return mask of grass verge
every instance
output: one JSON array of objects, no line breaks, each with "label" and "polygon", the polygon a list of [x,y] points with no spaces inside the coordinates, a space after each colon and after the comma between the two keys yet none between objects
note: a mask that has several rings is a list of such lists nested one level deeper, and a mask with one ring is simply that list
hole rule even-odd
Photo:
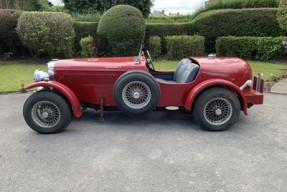
[{"label": "grass verge", "polygon": [[[41,69],[47,71],[46,61],[12,61],[6,62],[0,61],[0,93],[17,92],[20,88],[20,84],[22,83],[26,85],[33,83],[33,74],[36,69]],[[262,73],[264,74],[264,80],[275,80],[280,77],[284,74],[286,75],[287,71],[287,65],[278,64],[263,62],[249,61],[253,71],[253,74]],[[162,60],[160,61],[154,61],[155,68],[160,71],[171,71],[175,69],[179,61],[172,61]]]}]

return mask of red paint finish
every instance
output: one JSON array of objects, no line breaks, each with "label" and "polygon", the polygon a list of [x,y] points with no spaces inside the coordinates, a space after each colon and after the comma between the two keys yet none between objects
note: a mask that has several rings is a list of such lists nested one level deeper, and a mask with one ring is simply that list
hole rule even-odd
[{"label": "red paint finish", "polygon": [[119,57],[117,58],[100,58],[84,59],[62,60],[57,61],[55,65],[55,80],[67,86],[77,95],[78,99],[82,102],[96,104],[100,104],[100,97],[105,97],[105,106],[115,106],[115,102],[113,96],[113,87],[117,79],[124,73],[128,71],[136,69],[137,70],[148,71],[148,70],[145,64],[146,62],[145,57],[142,57],[140,62],[135,62],[134,59],[136,57]]},{"label": "red paint finish", "polygon": [[67,98],[71,105],[74,116],[79,117],[82,115],[82,112],[80,108],[80,104],[78,99],[72,90],[66,86],[60,83],[53,81],[39,81],[41,82],[37,82],[26,87],[25,89],[31,89],[37,87],[47,87],[52,88]]},{"label": "red paint finish", "polygon": [[[121,75],[130,70],[140,70],[149,72],[153,75],[172,75],[174,72],[158,72],[150,71],[146,64],[146,58],[143,56],[140,61],[134,61],[134,57],[99,58],[85,59],[60,60],[55,62],[54,71],[55,82],[40,82],[27,87],[45,86],[54,88],[68,98],[72,105],[74,113],[78,117],[80,113],[79,102],[99,105],[101,96],[105,98],[105,106],[116,106],[113,96],[113,92],[114,84]],[[190,58],[193,62],[199,64],[199,71],[194,81],[189,83],[173,83],[158,81],[161,94],[157,107],[176,106],[185,107],[186,110],[192,110],[192,106],[194,101],[199,94],[210,87],[217,86],[225,87],[231,90],[240,98],[242,106],[242,110],[247,115],[247,107],[253,104],[263,104],[263,94],[254,91],[253,89],[247,88],[242,91],[240,88],[247,80],[252,80],[252,72],[250,66],[244,60],[237,58],[207,58],[198,57],[194,58]]]}]

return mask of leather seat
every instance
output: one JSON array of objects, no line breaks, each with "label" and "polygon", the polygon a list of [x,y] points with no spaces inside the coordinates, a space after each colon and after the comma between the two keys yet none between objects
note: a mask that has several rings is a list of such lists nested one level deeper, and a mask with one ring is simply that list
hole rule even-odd
[{"label": "leather seat", "polygon": [[191,60],[187,59],[182,59],[179,63],[175,71],[173,76],[173,80],[156,79],[161,82],[172,83],[187,83],[192,82],[195,78],[197,74],[199,69],[199,65],[196,64],[191,62]]}]

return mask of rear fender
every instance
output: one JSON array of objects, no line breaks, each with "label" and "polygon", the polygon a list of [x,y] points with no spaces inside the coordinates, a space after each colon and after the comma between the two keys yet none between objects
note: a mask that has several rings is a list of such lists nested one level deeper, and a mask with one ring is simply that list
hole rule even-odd
[{"label": "rear fender", "polygon": [[77,97],[73,91],[71,89],[64,85],[60,83],[53,81],[41,81],[34,83],[24,88],[26,89],[30,89],[38,87],[46,87],[51,88],[54,90],[55,90],[61,94],[70,102],[74,116],[79,117],[82,115],[82,111],[81,110],[79,101]]},{"label": "rear fender", "polygon": [[239,87],[228,81],[220,79],[211,79],[202,82],[196,85],[189,93],[185,101],[185,107],[187,110],[191,110],[193,105],[193,103],[200,94],[205,90],[211,87],[215,87],[217,86],[221,87],[225,87],[230,90],[234,92],[240,97],[241,101],[241,108],[245,115],[247,115],[247,100],[245,96]]}]

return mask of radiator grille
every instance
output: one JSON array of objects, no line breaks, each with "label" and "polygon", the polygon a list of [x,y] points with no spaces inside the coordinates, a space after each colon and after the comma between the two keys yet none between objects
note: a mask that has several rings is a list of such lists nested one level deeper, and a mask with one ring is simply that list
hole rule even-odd
[{"label": "radiator grille", "polygon": [[79,84],[83,85],[92,84],[96,85],[97,84],[114,84],[117,79],[117,74],[106,73],[84,72],[76,72],[78,73],[73,72],[69,73],[70,72],[66,72],[63,76],[63,81],[67,84],[79,85]]}]

